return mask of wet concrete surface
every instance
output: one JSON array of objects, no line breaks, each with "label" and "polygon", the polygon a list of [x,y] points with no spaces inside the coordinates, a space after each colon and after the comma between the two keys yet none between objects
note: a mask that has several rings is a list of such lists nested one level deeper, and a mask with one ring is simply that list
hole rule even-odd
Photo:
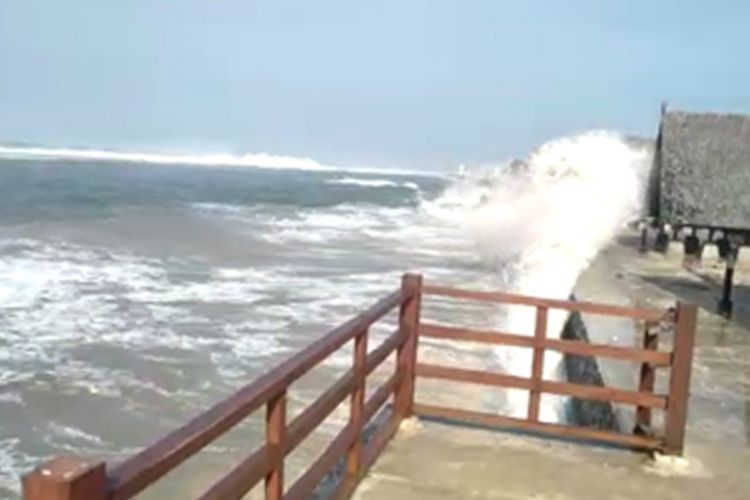
[{"label": "wet concrete surface", "polygon": [[[629,235],[603,252],[581,279],[576,293],[579,298],[642,307],[667,308],[679,300],[689,300],[701,305],[694,362],[685,453],[684,458],[652,457],[631,451],[427,421],[408,421],[365,479],[353,498],[360,500],[409,498],[420,499],[642,499],[750,499],[750,333],[745,322],[750,295],[750,266],[741,262],[737,274],[736,321],[727,321],[714,313],[719,290],[716,279],[718,265],[707,257],[700,269],[688,270],[681,267],[682,252],[677,247],[667,256],[656,254],[640,255],[635,248],[636,237]],[[592,341],[623,345],[638,345],[641,325],[585,317]],[[634,389],[637,379],[637,367],[624,362],[604,363],[601,368],[607,384]],[[632,423],[631,410],[617,407],[622,425]],[[468,393],[456,392],[453,396],[455,406],[463,407]],[[657,392],[663,392],[668,378],[662,373],[657,380]],[[657,412],[654,422],[658,429],[661,420]],[[669,338],[662,348],[669,349]]]}]

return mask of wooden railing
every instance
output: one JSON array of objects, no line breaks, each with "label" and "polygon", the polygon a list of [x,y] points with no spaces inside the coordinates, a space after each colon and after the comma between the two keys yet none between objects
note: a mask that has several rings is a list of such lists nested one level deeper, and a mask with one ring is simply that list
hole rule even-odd
[{"label": "wooden railing", "polygon": [[[479,292],[427,285],[422,288],[422,294],[534,307],[536,311],[533,336],[464,329],[420,322],[419,333],[421,337],[528,348],[533,350],[531,377],[527,378],[485,371],[469,370],[423,363],[417,363],[416,372],[419,377],[525,390],[530,392],[526,419],[416,403],[413,411],[419,416],[453,420],[473,424],[513,428],[564,437],[598,441],[679,455],[683,452],[689,386],[697,313],[695,305],[678,303],[675,308],[664,311],[630,308],[585,302],[544,299],[498,292]],[[638,391],[634,391],[605,387],[548,380],[543,379],[544,353],[549,350],[584,356],[608,358],[641,363]],[[547,337],[547,322],[550,309],[627,318],[643,321],[646,326],[642,349],[590,343],[578,340],[565,340]],[[543,393],[636,406],[635,428],[632,434],[539,421],[541,397]],[[664,323],[673,325],[673,347],[671,352],[658,351],[658,326]],[[670,368],[668,394],[654,394],[656,368]],[[665,414],[663,433],[657,434],[652,428],[652,409],[664,410]]]},{"label": "wooden railing", "polygon": [[[694,306],[678,304],[676,314],[581,302],[550,300],[500,293],[472,292],[434,286],[423,286],[420,275],[404,275],[401,288],[241,390],[137,454],[116,465],[88,461],[75,457],[55,457],[23,478],[24,500],[126,500],[135,496],[255,412],[265,407],[266,441],[198,497],[202,500],[239,499],[263,480],[266,500],[303,499],[312,495],[329,472],[344,462],[343,472],[331,491],[331,498],[347,498],[397,430],[401,421],[413,414],[484,425],[519,428],[564,437],[591,439],[677,454],[682,452],[696,313]],[[664,321],[676,323],[673,352],[660,352],[653,334],[646,335],[643,350],[547,338],[547,316],[550,308],[634,318],[653,324]],[[536,307],[536,328],[533,336],[469,330],[419,322],[422,295],[437,295]],[[649,429],[653,407],[666,411],[664,436],[643,433],[625,434],[539,422],[540,394],[549,393],[636,405],[639,429]],[[418,336],[533,348],[532,378],[417,363]],[[414,402],[416,377],[441,379],[528,390],[530,395],[526,420]],[[640,386],[638,392],[544,380],[542,376],[545,350],[641,362]],[[353,367],[291,422],[286,421],[287,393],[291,384],[349,342],[354,342]],[[347,396],[350,400],[350,421],[306,471],[288,488],[285,483],[285,458],[306,439]],[[382,344],[368,353],[368,327],[399,306],[399,327]],[[365,389],[367,376],[396,351],[396,371],[365,401]],[[671,367],[669,394],[653,394],[656,367]],[[386,419],[365,443],[364,431],[392,396],[394,400]]]},{"label": "wooden railing", "polygon": [[[58,457],[40,466],[22,480],[25,500],[124,500],[132,498],[256,411],[265,407],[266,438],[263,444],[198,497],[202,500],[240,499],[261,481],[265,481],[265,498],[271,500],[309,498],[326,474],[344,458],[346,469],[331,496],[341,498],[349,496],[365,471],[370,467],[397,429],[401,420],[410,415],[413,402],[414,376],[421,277],[407,274],[403,279],[401,288],[381,300],[365,312],[332,331],[306,349],[175,431],[120,464],[94,463],[74,457]],[[354,342],[353,367],[290,423],[286,417],[287,393],[290,385],[349,342]],[[346,397],[350,397],[350,418],[348,424],[294,484],[285,489],[284,473],[285,457],[319,426]],[[399,327],[379,346],[367,353],[368,327],[399,306]],[[397,356],[395,373],[365,401],[365,384],[367,377],[395,351]],[[392,395],[395,399],[389,418],[365,444],[363,430]]]}]

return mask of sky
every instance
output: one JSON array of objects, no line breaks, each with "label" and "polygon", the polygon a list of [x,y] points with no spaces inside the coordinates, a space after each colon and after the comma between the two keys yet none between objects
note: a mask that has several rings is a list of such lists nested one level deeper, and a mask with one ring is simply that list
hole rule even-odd
[{"label": "sky", "polygon": [[500,0],[0,0],[0,141],[25,141],[53,146],[77,146],[138,151],[183,152],[256,152],[311,157],[328,164],[448,168],[458,165],[494,162],[525,154],[549,139],[597,128],[653,137],[663,99],[674,109],[750,112],[750,3],[746,0],[518,0],[511,2]]}]

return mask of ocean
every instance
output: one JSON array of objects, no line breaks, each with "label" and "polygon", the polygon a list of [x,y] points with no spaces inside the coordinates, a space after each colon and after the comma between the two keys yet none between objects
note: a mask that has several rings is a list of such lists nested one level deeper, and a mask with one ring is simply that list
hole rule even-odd
[{"label": "ocean", "polygon": [[[314,162],[269,161],[267,157],[238,159],[133,156],[0,148],[0,257],[0,498],[17,498],[20,475],[48,456],[64,453],[107,459],[120,458],[185,421],[396,288],[404,271],[418,271],[430,281],[476,289],[502,289],[566,298],[578,273],[635,210],[643,155],[612,134],[597,133],[547,144],[528,159],[520,176],[502,167],[462,175],[324,167]],[[528,315],[489,310],[478,312],[447,305],[433,313],[444,319],[458,316],[462,323],[532,334]],[[497,350],[483,360],[520,375],[531,366],[527,355]],[[298,392],[300,406],[320,394],[313,381]],[[332,374],[347,367],[351,359],[344,352],[328,361]],[[524,393],[504,406],[508,413],[525,407]]]}]

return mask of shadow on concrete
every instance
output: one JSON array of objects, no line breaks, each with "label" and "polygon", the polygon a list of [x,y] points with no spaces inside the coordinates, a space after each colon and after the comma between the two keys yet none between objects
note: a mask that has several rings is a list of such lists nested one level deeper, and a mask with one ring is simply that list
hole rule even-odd
[{"label": "shadow on concrete", "polygon": [[[721,285],[699,275],[701,282],[682,277],[641,275],[641,279],[671,293],[683,301],[691,302],[708,311],[718,314],[718,304],[721,297],[722,289]],[[730,321],[750,330],[750,312],[745,305],[750,304],[750,286],[744,285],[735,285],[733,289],[734,310]]]}]

